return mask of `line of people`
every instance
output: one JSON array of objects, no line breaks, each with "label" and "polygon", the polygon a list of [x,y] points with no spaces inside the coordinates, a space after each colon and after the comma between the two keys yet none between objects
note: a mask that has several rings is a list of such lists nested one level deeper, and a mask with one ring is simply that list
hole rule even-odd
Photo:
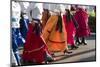
[{"label": "line of people", "polygon": [[[17,60],[18,65],[23,65],[40,64],[47,63],[55,60],[53,57],[54,53],[57,52],[63,52],[65,55],[66,53],[69,54],[73,52],[71,50],[70,52],[69,45],[71,49],[76,49],[78,48],[77,44],[75,44],[74,39],[76,35],[76,43],[80,44],[88,45],[87,44],[85,41],[85,37],[89,35],[90,34],[90,30],[88,24],[88,17],[89,17],[87,12],[86,11],[83,7],[84,6],[78,6],[74,7],[77,9],[74,9],[75,13],[70,10],[72,9],[71,5],[57,4],[51,4],[45,3],[47,4],[42,3],[24,2],[20,2],[12,1],[12,37],[12,46],[13,52]],[[23,52],[21,56],[20,55],[18,51],[19,51],[20,47],[23,47]],[[80,42],[79,38],[82,38],[82,41]],[[21,64],[20,60],[22,60],[23,63]]]}]

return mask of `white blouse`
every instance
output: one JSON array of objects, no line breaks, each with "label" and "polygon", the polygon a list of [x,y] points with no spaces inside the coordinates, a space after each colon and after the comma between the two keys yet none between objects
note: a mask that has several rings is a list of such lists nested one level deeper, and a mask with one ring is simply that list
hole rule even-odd
[{"label": "white blouse", "polygon": [[20,20],[21,9],[19,3],[17,2],[12,1],[12,22],[11,20],[12,24],[12,28],[19,28],[20,26],[19,22]]},{"label": "white blouse", "polygon": [[63,4],[50,4],[50,10],[49,8],[51,15],[57,15],[63,12],[65,8],[64,8]]},{"label": "white blouse", "polygon": [[27,9],[28,9],[30,3],[28,2],[21,2],[19,3],[21,7],[21,11],[24,13],[27,13]]},{"label": "white blouse", "polygon": [[[43,4],[41,3],[32,3],[34,2],[30,3],[28,10],[28,16],[30,21],[32,21],[32,18],[37,19],[41,19],[42,17],[43,8]],[[32,12],[32,14],[29,13]]]}]

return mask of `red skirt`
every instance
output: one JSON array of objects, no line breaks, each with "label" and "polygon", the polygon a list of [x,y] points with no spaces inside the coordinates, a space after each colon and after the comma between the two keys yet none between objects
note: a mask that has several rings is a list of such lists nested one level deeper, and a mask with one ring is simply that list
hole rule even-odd
[{"label": "red skirt", "polygon": [[33,33],[33,28],[32,24],[29,24],[29,30],[27,34],[26,42],[24,48],[23,54],[22,57],[23,61],[28,61],[26,62],[30,61],[28,62],[42,63],[44,61],[45,61],[46,52],[48,52],[49,54],[49,52],[46,45],[45,44],[40,36]]},{"label": "red skirt", "polygon": [[88,23],[88,15],[86,11],[81,10],[76,12],[74,18],[75,16],[76,21],[78,22],[78,26],[79,26],[77,30],[76,31],[76,36],[79,37],[85,37],[90,35],[90,29]]},{"label": "red skirt", "polygon": [[67,23],[66,15],[63,15],[63,18],[66,30],[67,34],[67,43],[71,45],[75,44],[74,43],[74,38],[76,30],[73,22],[72,21],[68,22]]}]

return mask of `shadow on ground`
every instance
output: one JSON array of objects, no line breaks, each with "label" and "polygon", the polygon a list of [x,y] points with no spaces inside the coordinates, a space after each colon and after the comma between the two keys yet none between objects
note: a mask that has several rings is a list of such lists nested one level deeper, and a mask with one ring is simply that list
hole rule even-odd
[{"label": "shadow on ground", "polygon": [[[56,61],[63,60],[67,58],[73,57],[79,55],[91,52],[95,51],[97,49],[92,49],[90,50],[89,50],[81,52],[75,54],[69,55],[64,56],[64,55],[54,56],[57,57],[61,57],[62,56],[62,58],[58,59],[57,58],[54,62]],[[84,59],[80,59],[84,61],[88,61],[92,60],[90,61],[97,59],[93,56],[95,58],[91,59],[91,57],[85,59],[83,60]]]}]

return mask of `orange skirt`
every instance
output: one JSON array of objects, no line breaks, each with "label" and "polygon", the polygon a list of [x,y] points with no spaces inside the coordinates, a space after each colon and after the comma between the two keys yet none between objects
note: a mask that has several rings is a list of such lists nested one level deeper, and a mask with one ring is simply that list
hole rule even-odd
[{"label": "orange skirt", "polygon": [[60,32],[56,30],[56,25],[58,20],[58,16],[56,15],[52,16],[51,16],[48,21],[43,31],[42,37],[43,37],[46,43],[49,50],[49,51],[53,52],[64,51],[65,50],[67,46],[67,41],[66,43],[67,39],[66,41],[67,37],[66,39],[66,33],[65,28],[63,23],[62,22],[63,28],[63,30],[60,34]]},{"label": "orange skirt", "polygon": [[47,44],[49,51],[64,51],[66,48],[66,40],[65,42],[63,33],[58,32],[60,31],[55,31],[53,34],[53,31],[49,37]]}]

